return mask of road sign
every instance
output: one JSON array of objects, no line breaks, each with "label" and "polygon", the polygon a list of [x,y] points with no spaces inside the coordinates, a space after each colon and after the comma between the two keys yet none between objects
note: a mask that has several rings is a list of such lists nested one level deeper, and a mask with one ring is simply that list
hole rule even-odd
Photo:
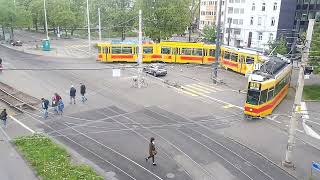
[{"label": "road sign", "polygon": [[320,172],[320,164],[315,162],[312,162],[312,169],[316,170]]}]

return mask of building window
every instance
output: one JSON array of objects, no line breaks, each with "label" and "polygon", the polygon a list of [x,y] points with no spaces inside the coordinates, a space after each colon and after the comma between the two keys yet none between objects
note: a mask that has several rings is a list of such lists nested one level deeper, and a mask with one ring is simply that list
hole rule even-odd
[{"label": "building window", "polygon": [[262,36],[263,38],[262,34],[263,36],[262,32],[259,32],[258,35],[258,39],[259,41],[262,40]]},{"label": "building window", "polygon": [[239,19],[239,24],[242,25],[243,25],[243,19]]},{"label": "building window", "polygon": [[241,3],[245,3],[245,0],[241,0]]},{"label": "building window", "polygon": [[252,11],[255,11],[255,3],[253,3],[252,6]]},{"label": "building window", "polygon": [[241,14],[244,14],[244,8],[241,8],[240,11]]},{"label": "building window", "polygon": [[240,0],[235,0],[235,3],[240,3]]},{"label": "building window", "polygon": [[260,16],[258,19],[258,25],[261,25],[262,21],[262,18]]},{"label": "building window", "polygon": [[254,17],[251,17],[250,21],[250,25],[253,25]]},{"label": "building window", "polygon": [[269,42],[272,42],[274,37],[273,38],[273,33],[270,33],[269,36]]},{"label": "building window", "polygon": [[271,22],[271,26],[274,26],[275,24],[275,19],[276,18],[272,17]]},{"label": "building window", "polygon": [[266,3],[262,3],[262,11],[266,11],[265,10]]},{"label": "building window", "polygon": [[238,19],[233,19],[233,24],[238,24]]},{"label": "building window", "polygon": [[234,29],[234,34],[239,35],[241,34],[241,29]]},{"label": "building window", "polygon": [[239,14],[240,10],[239,12],[239,8],[235,8],[234,10],[234,14]]},{"label": "building window", "polygon": [[277,10],[277,3],[275,1],[273,8],[274,11]]},{"label": "building window", "polygon": [[231,14],[233,13],[233,7],[228,7],[228,13]]},{"label": "building window", "polygon": [[233,0],[229,0],[229,3],[233,3],[235,1]]},{"label": "building window", "polygon": [[205,15],[205,11],[201,11],[201,15]]}]

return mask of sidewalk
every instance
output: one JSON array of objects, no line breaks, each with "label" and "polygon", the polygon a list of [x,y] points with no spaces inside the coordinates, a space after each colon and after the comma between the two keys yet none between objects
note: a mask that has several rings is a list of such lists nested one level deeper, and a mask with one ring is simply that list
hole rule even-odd
[{"label": "sidewalk", "polygon": [[37,178],[32,170],[17,152],[12,145],[8,140],[8,138],[4,132],[3,129],[0,129],[0,174],[1,180],[35,180],[39,179]]}]

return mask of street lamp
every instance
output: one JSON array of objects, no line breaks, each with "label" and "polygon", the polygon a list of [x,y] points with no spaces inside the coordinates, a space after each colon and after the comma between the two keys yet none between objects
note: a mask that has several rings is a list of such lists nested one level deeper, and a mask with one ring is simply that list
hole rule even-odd
[{"label": "street lamp", "polygon": [[49,40],[48,30],[47,19],[46,5],[46,0],[42,1],[44,2],[44,11],[45,21],[46,35],[46,39]]},{"label": "street lamp", "polygon": [[89,56],[91,52],[91,36],[90,27],[90,23],[89,8],[89,0],[87,0],[87,19],[88,33],[88,42],[89,48],[88,46],[89,50]]}]

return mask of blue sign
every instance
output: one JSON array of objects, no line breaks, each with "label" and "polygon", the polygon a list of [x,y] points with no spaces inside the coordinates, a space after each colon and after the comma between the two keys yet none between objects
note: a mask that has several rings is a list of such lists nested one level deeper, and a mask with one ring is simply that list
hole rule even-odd
[{"label": "blue sign", "polygon": [[312,163],[312,169],[314,169],[320,172],[320,164],[313,162]]}]

